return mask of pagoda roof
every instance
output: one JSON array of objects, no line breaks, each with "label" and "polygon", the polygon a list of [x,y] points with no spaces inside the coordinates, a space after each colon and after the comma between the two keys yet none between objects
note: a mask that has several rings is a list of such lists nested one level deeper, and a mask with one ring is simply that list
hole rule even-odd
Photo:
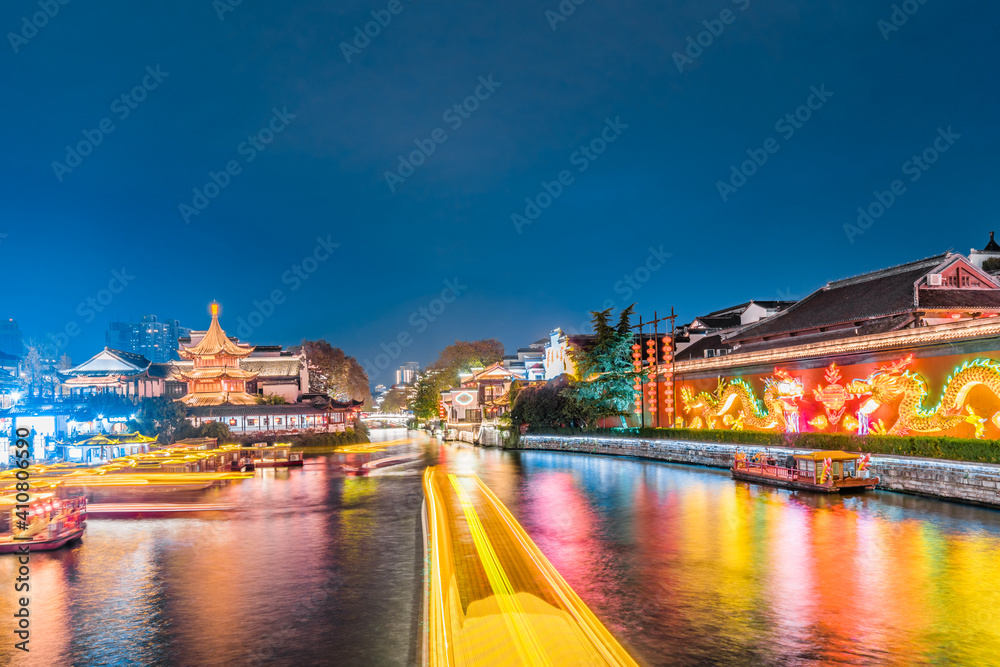
[{"label": "pagoda roof", "polygon": [[244,392],[201,392],[199,393],[190,393],[176,400],[190,406],[194,407],[201,406],[240,405],[251,405],[256,404],[256,398],[253,396]]},{"label": "pagoda roof", "polygon": [[238,368],[228,367],[216,367],[212,368],[197,368],[188,370],[174,369],[174,378],[180,380],[205,380],[225,378],[239,380],[247,380],[256,378],[258,374],[254,372],[246,371]]},{"label": "pagoda roof", "polygon": [[226,335],[219,324],[217,310],[213,305],[211,324],[205,335],[197,345],[180,349],[179,354],[186,358],[191,358],[224,354],[242,358],[250,355],[255,349],[251,346],[239,345],[230,340]]}]

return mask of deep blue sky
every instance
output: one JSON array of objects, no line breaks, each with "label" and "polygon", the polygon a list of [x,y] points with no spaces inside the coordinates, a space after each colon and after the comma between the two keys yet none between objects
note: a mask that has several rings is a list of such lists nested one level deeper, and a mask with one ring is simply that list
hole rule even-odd
[{"label": "deep blue sky", "polygon": [[[510,350],[542,337],[553,327],[574,328],[607,299],[620,306],[635,299],[644,314],[676,307],[683,319],[744,300],[802,296],[827,281],[941,252],[983,246],[996,221],[998,123],[999,7],[994,3],[929,0],[886,40],[876,23],[891,16],[892,2],[795,3],[760,0],[697,2],[585,2],[553,31],[545,14],[558,2],[464,3],[402,0],[403,10],[348,64],[339,46],[388,2],[243,2],[220,21],[212,2],[71,2],[14,53],[9,33],[22,31],[22,17],[40,11],[35,1],[11,0],[0,11],[0,97],[3,101],[0,179],[4,293],[0,316],[15,318],[27,335],[42,337],[75,321],[81,327],[67,351],[78,362],[101,349],[108,320],[152,313],[198,328],[207,325],[207,303],[218,299],[228,331],[275,288],[288,298],[248,339],[261,345],[324,337],[361,359],[374,359],[380,345],[407,331],[414,341],[394,362],[432,360],[439,348],[456,339],[499,337]],[[931,145],[940,126],[962,136],[870,229],[850,243],[842,227],[901,175],[904,161]],[[177,207],[233,158],[243,170],[200,215],[185,224]],[[510,216],[566,168],[575,179],[537,221],[517,234]],[[771,136],[781,149],[724,203],[715,184]],[[440,126],[449,138],[391,194],[383,173]],[[59,183],[51,164],[107,117],[116,129]],[[672,55],[729,7],[736,19],[681,73]],[[280,277],[329,234],[340,246],[296,292]],[[269,121],[274,107],[297,116],[250,164],[236,147]],[[600,134],[607,117],[629,126],[582,174],[570,162],[573,151]],[[491,74],[502,85],[455,131],[441,116]],[[455,278],[469,289],[422,333],[410,323],[410,314],[427,305]],[[774,125],[822,85],[834,95],[787,141]],[[628,301],[614,286],[660,246],[673,256]],[[76,305],[96,295],[123,266],[135,280],[88,324]],[[122,121],[110,105],[158,65],[169,75]]]}]

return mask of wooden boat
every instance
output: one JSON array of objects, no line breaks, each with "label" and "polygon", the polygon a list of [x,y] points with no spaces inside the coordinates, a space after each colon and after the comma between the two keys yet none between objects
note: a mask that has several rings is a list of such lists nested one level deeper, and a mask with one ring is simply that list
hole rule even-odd
[{"label": "wooden boat", "polygon": [[0,553],[24,553],[23,548],[26,544],[29,553],[33,552],[54,550],[81,538],[85,529],[87,513],[86,497],[57,498],[54,493],[32,494],[26,503],[18,503],[15,495],[8,495],[0,498]]},{"label": "wooden boat", "polygon": [[239,455],[241,459],[246,458],[255,468],[303,466],[305,461],[301,452],[291,452],[291,445],[268,445],[264,443],[255,443],[249,446],[241,446]]},{"label": "wooden boat", "polygon": [[789,455],[783,461],[761,451],[749,459],[744,452],[738,452],[731,471],[734,478],[746,481],[757,482],[787,488],[801,489],[826,493],[840,493],[873,489],[879,482],[879,477],[869,475],[869,455],[839,451],[817,451],[806,454]]}]

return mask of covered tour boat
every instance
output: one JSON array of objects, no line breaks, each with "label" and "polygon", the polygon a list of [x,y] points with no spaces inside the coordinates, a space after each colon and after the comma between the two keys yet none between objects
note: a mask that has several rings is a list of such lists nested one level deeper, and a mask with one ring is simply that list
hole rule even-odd
[{"label": "covered tour boat", "polygon": [[291,444],[278,443],[272,446],[265,443],[255,443],[248,446],[241,446],[239,450],[239,465],[249,464],[248,471],[256,468],[277,467],[291,467],[304,465],[304,459],[301,452],[293,452]]},{"label": "covered tour boat", "polygon": [[30,552],[54,550],[81,538],[85,529],[87,513],[86,497],[57,498],[52,492],[30,494],[27,502],[19,502],[16,494],[0,496],[0,553],[23,553],[21,549],[26,544]]},{"label": "covered tour boat", "polygon": [[747,481],[758,482],[780,487],[809,490],[827,493],[840,493],[873,489],[879,482],[879,478],[871,475],[869,470],[870,456],[842,451],[817,451],[812,453],[788,455],[781,459],[772,454],[760,452],[749,458],[744,452],[737,452],[732,471],[733,478]]}]

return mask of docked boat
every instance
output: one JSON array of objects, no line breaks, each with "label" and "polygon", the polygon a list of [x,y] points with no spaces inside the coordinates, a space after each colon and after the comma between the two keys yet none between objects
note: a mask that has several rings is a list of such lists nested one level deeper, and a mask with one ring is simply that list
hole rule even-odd
[{"label": "docked boat", "polygon": [[0,497],[0,553],[23,553],[22,548],[27,544],[29,552],[54,550],[81,538],[85,530],[87,513],[86,497],[58,498],[52,492],[31,494],[27,502],[18,502],[17,496],[13,494]]},{"label": "docked boat", "polygon": [[733,478],[787,488],[800,489],[828,493],[841,493],[873,489],[879,482],[879,477],[869,474],[870,455],[839,451],[818,451],[810,453],[790,455],[781,460],[762,451],[751,457],[742,452],[737,453],[731,471]]},{"label": "docked boat", "polygon": [[241,460],[245,459],[252,466],[247,469],[252,470],[256,468],[304,466],[304,460],[301,452],[292,452],[292,446],[285,444],[268,445],[267,443],[255,443],[248,446],[240,446],[239,451],[239,456]]}]

